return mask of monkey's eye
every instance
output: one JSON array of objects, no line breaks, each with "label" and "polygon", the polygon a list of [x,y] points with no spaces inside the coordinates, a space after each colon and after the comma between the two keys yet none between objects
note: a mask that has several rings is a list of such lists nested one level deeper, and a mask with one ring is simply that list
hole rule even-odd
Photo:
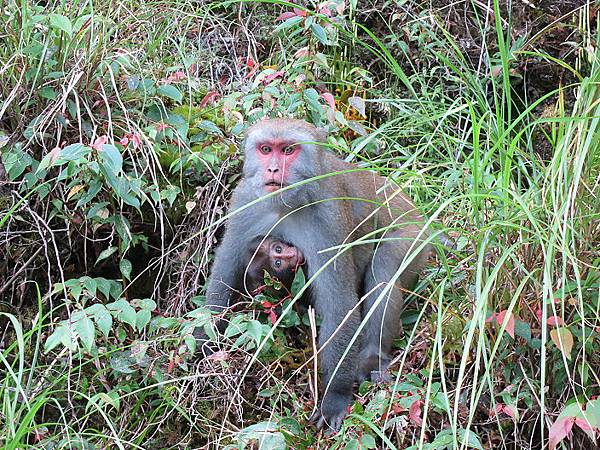
[{"label": "monkey's eye", "polygon": [[282,247],[278,245],[275,248],[275,252],[279,254],[282,253]]},{"label": "monkey's eye", "polygon": [[260,152],[264,154],[267,154],[271,152],[271,147],[266,145],[262,145],[260,148]]},{"label": "monkey's eye", "polygon": [[282,261],[278,259],[274,261],[274,263],[275,267],[280,268],[282,264]]},{"label": "monkey's eye", "polygon": [[293,153],[295,150],[295,146],[293,145],[288,145],[282,149],[282,151],[285,155],[289,155]]}]

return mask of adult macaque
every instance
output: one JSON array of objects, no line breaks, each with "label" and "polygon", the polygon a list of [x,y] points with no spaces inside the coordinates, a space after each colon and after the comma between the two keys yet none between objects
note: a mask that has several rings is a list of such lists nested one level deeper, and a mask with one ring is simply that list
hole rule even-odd
[{"label": "adult macaque", "polygon": [[242,283],[242,289],[252,293],[258,289],[264,283],[264,271],[267,271],[271,276],[275,277],[288,289],[290,289],[296,272],[304,262],[304,258],[302,253],[298,248],[280,240],[270,237],[257,238],[257,243],[250,246],[250,257],[244,279],[246,283]]},{"label": "adult macaque", "polygon": [[[277,119],[261,121],[248,129],[244,146],[245,159],[242,179],[233,194],[230,211],[234,211],[259,198],[283,188],[288,188],[233,215],[229,222],[222,242],[217,250],[206,294],[206,305],[216,311],[221,311],[229,306],[235,291],[242,288],[246,262],[240,259],[240,248],[246,248],[259,236],[272,235],[301,249],[308,268],[307,278],[318,274],[311,282],[311,301],[320,317],[319,352],[324,390],[320,406],[312,419],[319,429],[326,425],[335,431],[339,428],[351,400],[354,381],[386,365],[392,341],[398,335],[401,325],[399,317],[403,302],[402,288],[411,289],[426,262],[431,248],[423,243],[428,234],[422,230],[425,223],[412,203],[384,178],[373,172],[361,169],[336,157],[319,144],[326,138],[316,127],[300,120]],[[363,318],[372,310],[360,336],[356,334]],[[335,246],[343,246],[336,250],[323,252]],[[355,343],[349,348],[350,342],[356,336]]]}]

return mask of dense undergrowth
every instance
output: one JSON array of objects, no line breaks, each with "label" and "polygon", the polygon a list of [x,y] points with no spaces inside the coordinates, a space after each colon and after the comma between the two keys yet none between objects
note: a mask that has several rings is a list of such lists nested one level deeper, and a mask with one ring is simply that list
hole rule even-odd
[{"label": "dense undergrowth", "polygon": [[[592,3],[466,2],[425,6],[414,1],[378,1],[368,6],[342,0],[294,5],[283,2],[8,2],[0,11],[0,397],[1,448],[432,448],[593,448],[600,432],[600,198],[600,65],[597,34],[598,10]],[[266,116],[302,117],[329,131],[331,149],[347,159],[393,178],[452,243],[432,260],[403,317],[404,337],[398,340],[391,384],[362,384],[341,432],[329,438],[306,426],[315,402],[314,323],[309,314],[287,307],[305,281],[298,277],[290,294],[249,300],[231,318],[222,351],[207,361],[197,358],[191,330],[211,320],[202,306],[202,292],[231,191],[239,178],[241,163],[238,147],[246,125]],[[270,327],[283,310],[289,310],[273,334]]]}]

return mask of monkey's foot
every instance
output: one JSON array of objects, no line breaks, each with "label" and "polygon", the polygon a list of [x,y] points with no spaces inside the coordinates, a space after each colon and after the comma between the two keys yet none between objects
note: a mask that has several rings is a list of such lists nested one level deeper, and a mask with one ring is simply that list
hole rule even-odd
[{"label": "monkey's foot", "polygon": [[209,338],[207,334],[203,331],[199,330],[195,330],[193,334],[196,340],[196,347],[200,352],[201,358],[207,358],[219,350],[218,346],[213,342]]},{"label": "monkey's foot", "polygon": [[325,429],[326,436],[331,436],[339,431],[351,400],[351,396],[347,395],[332,394],[328,394],[323,400],[319,409],[313,414],[309,420],[309,423],[315,425],[317,430]]},{"label": "monkey's foot", "polygon": [[370,374],[370,381],[377,384],[381,384],[389,382],[392,379],[388,370],[381,371],[377,370],[372,370]]}]

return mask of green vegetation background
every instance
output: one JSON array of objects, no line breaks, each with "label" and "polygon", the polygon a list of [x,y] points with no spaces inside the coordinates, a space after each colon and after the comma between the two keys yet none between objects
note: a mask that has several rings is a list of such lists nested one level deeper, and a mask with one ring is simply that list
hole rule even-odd
[{"label": "green vegetation background", "polygon": [[[600,207],[598,4],[588,1],[451,2],[399,0],[299,2],[109,1],[5,1],[0,12],[0,447],[4,448],[86,449],[105,448],[340,448],[593,448],[600,432]],[[315,318],[291,306],[305,279],[297,279],[290,293],[248,301],[231,319],[221,352],[206,362],[195,357],[194,327],[209,327],[211,317],[202,307],[202,290],[215,244],[222,231],[228,199],[241,171],[239,144],[247,123],[273,116],[304,118],[329,131],[329,145],[339,156],[394,179],[453,244],[438,251],[403,317],[404,336],[398,340],[391,384],[362,384],[340,434],[326,438],[306,425],[315,401],[312,347]],[[275,331],[271,324],[287,311]]]}]

